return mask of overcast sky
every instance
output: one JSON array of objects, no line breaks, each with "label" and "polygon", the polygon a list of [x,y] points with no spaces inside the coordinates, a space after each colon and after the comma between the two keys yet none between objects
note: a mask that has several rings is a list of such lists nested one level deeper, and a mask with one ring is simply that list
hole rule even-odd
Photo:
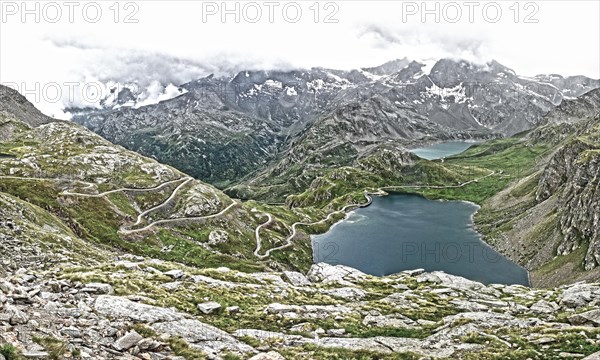
[{"label": "overcast sky", "polygon": [[315,6],[313,1],[284,2],[227,2],[227,8],[234,11],[223,18],[223,2],[181,1],[122,1],[115,7],[113,1],[77,2],[72,6],[62,2],[27,2],[29,14],[25,13],[21,1],[4,1],[0,1],[0,83],[18,83],[20,89],[35,89],[38,82],[42,98],[36,99],[33,93],[26,96],[46,113],[62,118],[61,109],[69,94],[63,89],[60,101],[47,101],[42,90],[45,84],[76,82],[137,82],[156,98],[166,84],[180,84],[205,75],[243,69],[282,69],[317,66],[344,69],[373,66],[398,58],[421,60],[451,57],[484,63],[494,59],[524,75],[555,73],[600,78],[600,1],[521,1],[515,7],[515,1],[479,2],[427,2],[425,12],[421,1],[321,1]]}]

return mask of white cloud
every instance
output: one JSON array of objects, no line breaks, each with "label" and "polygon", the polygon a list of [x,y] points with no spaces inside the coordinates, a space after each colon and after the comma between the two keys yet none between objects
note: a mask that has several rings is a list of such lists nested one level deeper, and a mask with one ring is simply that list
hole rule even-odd
[{"label": "white cloud", "polygon": [[[491,2],[482,2],[475,13],[475,21],[470,24],[464,5],[461,21],[453,24],[441,18],[439,24],[431,14],[422,23],[419,14],[408,16],[407,22],[402,22],[403,8],[410,2],[394,1],[338,1],[337,23],[323,23],[324,17],[335,8],[324,9],[324,2],[320,2],[319,23],[314,23],[314,12],[309,8],[314,2],[298,2],[304,12],[298,23],[284,21],[281,10],[287,2],[282,2],[275,13],[275,22],[270,24],[263,6],[263,21],[252,23],[242,20],[237,24],[231,14],[223,24],[217,14],[209,17],[206,23],[202,21],[202,1],[133,1],[140,8],[135,17],[139,23],[123,23],[123,19],[132,9],[119,9],[120,22],[115,24],[110,2],[99,2],[104,12],[99,23],[83,22],[81,10],[85,2],[75,11],[74,23],[69,23],[65,13],[62,20],[54,24],[29,18],[23,24],[15,14],[0,24],[0,83],[27,84],[23,88],[34,89],[36,81],[40,84],[95,81],[102,82],[135,83],[146,90],[148,103],[166,95],[162,86],[183,83],[211,73],[222,73],[245,69],[283,69],[318,66],[346,69],[377,65],[396,58],[423,59],[451,57],[483,62],[495,59],[524,75],[535,75],[541,73],[579,74],[600,78],[600,4],[596,1],[538,1],[537,23],[523,23],[524,17],[533,9],[520,8],[518,24],[514,22],[514,12],[509,9],[513,2],[499,2],[504,13],[497,23],[486,22],[480,9]],[[41,101],[37,104],[45,113],[60,114],[64,104]],[[426,2],[429,9],[436,5],[432,2]],[[449,3],[440,1],[440,9]],[[233,2],[228,2],[228,8],[233,8]],[[74,103],[84,100],[79,96]]]}]

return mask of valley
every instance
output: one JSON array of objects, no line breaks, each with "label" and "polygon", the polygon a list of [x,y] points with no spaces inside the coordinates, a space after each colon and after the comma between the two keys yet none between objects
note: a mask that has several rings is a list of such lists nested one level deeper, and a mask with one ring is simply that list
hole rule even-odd
[{"label": "valley", "polygon": [[202,1],[0,1],[0,360],[600,360],[600,1],[475,2],[345,1],[304,2]]},{"label": "valley", "polygon": [[[540,76],[533,78],[519,76],[511,69],[495,61],[483,65],[455,59],[441,59],[429,67],[417,61],[401,59],[377,67],[350,71],[321,68],[285,71],[243,71],[227,76],[212,75],[181,85],[185,93],[164,102],[136,109],[118,101],[121,97],[116,93],[101,109],[68,109],[74,114],[73,120],[117,144],[176,167],[190,175],[219,187],[234,197],[282,202],[284,197],[305,189],[326,167],[351,165],[354,161],[392,142],[406,148],[424,142],[483,140],[515,134],[554,120],[545,116],[561,103],[599,87],[598,80],[582,77]],[[124,99],[136,98],[129,89],[122,89]],[[269,187],[269,193],[260,192],[263,187]]]},{"label": "valley", "polygon": [[[15,344],[14,352],[25,358],[83,353],[99,358],[116,358],[124,354],[192,359],[264,359],[267,353],[274,358],[406,358],[560,359],[569,356],[586,356],[600,351],[597,314],[599,266],[597,210],[598,89],[564,102],[536,120],[540,125],[505,137],[489,129],[477,136],[458,131],[451,135],[403,137],[392,120],[385,129],[365,130],[392,104],[384,102],[375,118],[363,108],[370,100],[362,100],[321,120],[306,120],[307,128],[286,134],[270,156],[250,165],[251,170],[230,183],[208,177],[223,190],[179,169],[177,161],[167,165],[110,142],[73,122],[49,120],[17,93],[2,86],[0,109],[0,152],[1,251],[8,256],[0,266],[4,280],[0,281],[0,343]],[[400,269],[388,233],[427,242],[436,236],[452,242],[473,240],[503,260],[493,263],[439,268],[412,255]],[[353,229],[370,212],[401,227],[369,220],[368,226],[384,235],[378,240]],[[405,119],[426,119],[413,108]],[[345,253],[340,241],[348,241],[355,255]],[[130,338],[137,339],[130,348],[120,347]],[[9,347],[0,347],[0,354],[8,354]],[[437,230],[429,223],[447,224]],[[107,322],[115,332],[103,331]],[[352,120],[348,128],[336,125]]]}]

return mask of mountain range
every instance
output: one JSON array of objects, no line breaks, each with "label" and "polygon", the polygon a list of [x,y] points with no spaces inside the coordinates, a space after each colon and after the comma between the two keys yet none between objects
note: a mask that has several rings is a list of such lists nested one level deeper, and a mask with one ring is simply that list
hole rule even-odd
[{"label": "mountain range", "polygon": [[486,139],[518,133],[540,125],[546,115],[565,99],[573,98],[600,86],[600,81],[578,76],[565,78],[558,75],[542,75],[531,78],[519,76],[512,70],[496,62],[480,65],[460,60],[444,59],[428,65],[403,58],[377,67],[346,71],[318,68],[290,71],[243,71],[230,76],[209,76],[180,86],[181,95],[158,104],[137,108],[133,107],[135,95],[126,87],[99,109],[68,109],[75,115],[72,119],[113,142],[176,167],[198,178],[225,189],[234,185],[260,183],[265,170],[277,177],[291,162],[303,165],[303,173],[295,175],[312,180],[311,169],[322,159],[311,159],[307,151],[342,165],[379,145],[393,141],[402,144],[450,139]]}]

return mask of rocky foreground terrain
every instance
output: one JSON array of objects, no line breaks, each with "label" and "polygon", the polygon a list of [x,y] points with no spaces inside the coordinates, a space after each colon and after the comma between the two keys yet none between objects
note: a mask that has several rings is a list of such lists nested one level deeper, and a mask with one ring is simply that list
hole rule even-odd
[{"label": "rocky foreground terrain", "polygon": [[598,359],[600,355],[600,284],[575,284],[550,290],[533,290],[522,286],[484,285],[458,277],[436,272],[410,271],[382,278],[371,277],[351,268],[322,264],[314,265],[306,276],[297,272],[241,273],[224,267],[200,270],[162,261],[122,255],[113,262],[88,268],[64,265],[43,274],[22,268],[0,282],[0,342],[6,344],[0,350],[8,359],[29,358],[156,359],[374,359],[558,359],[573,358]]}]

